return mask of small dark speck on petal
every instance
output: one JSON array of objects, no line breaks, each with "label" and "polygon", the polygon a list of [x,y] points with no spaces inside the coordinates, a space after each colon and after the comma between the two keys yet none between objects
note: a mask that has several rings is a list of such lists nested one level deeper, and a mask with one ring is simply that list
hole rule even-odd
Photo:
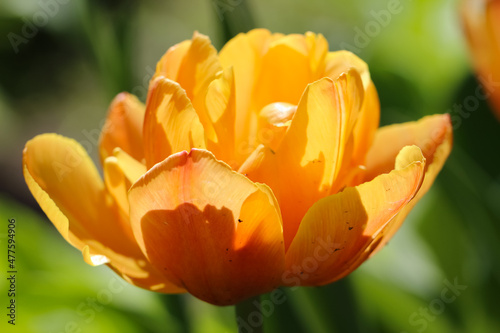
[{"label": "small dark speck on petal", "polygon": [[238,220],[239,223],[243,222],[243,220],[239,219]]},{"label": "small dark speck on petal", "polygon": [[226,248],[226,252],[227,251],[230,249]]},{"label": "small dark speck on petal", "polygon": [[338,250],[342,250],[339,248],[335,248],[334,251],[335,252],[340,251]]},{"label": "small dark speck on petal", "polygon": [[348,230],[352,230],[354,228],[352,227],[348,227]]},{"label": "small dark speck on petal", "polygon": [[229,260],[229,262],[232,262],[232,260]]},{"label": "small dark speck on petal", "polygon": [[276,154],[274,150],[270,149],[270,150],[272,154]]}]

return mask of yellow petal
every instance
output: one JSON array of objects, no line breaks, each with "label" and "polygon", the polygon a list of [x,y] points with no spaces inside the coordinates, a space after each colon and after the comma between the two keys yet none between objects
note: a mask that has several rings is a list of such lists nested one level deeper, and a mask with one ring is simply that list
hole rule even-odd
[{"label": "yellow petal", "polygon": [[330,78],[335,79],[343,73],[348,71],[353,68],[360,74],[362,79],[365,90],[367,89],[371,81],[369,72],[367,64],[362,60],[358,57],[352,53],[348,51],[343,50],[341,51],[329,52],[326,57],[325,71],[323,75]]},{"label": "yellow petal", "polygon": [[116,161],[126,177],[130,183],[135,183],[147,170],[145,166],[124,151],[119,148],[115,148],[113,154],[116,159]]},{"label": "yellow petal", "polygon": [[257,111],[270,103],[277,102],[282,102],[297,105],[307,84],[313,81],[312,71],[310,63],[307,44],[303,35],[289,35],[271,43],[268,51],[264,56],[262,60],[262,66],[253,97],[254,107]]},{"label": "yellow petal", "polygon": [[128,195],[128,191],[131,185],[137,181],[147,171],[145,166],[141,163],[137,161],[125,152],[119,148],[115,148],[114,153],[113,151],[114,156],[107,157],[104,163],[104,178],[107,189],[114,198],[121,209],[123,214],[128,217],[129,213]]},{"label": "yellow petal", "polygon": [[225,44],[219,54],[220,62],[224,68],[232,67],[234,71],[234,75],[236,95],[235,129],[239,129],[235,132],[236,159],[239,165],[245,160],[255,147],[252,142],[247,142],[251,135],[254,134],[258,110],[251,110],[252,96],[256,82],[261,71],[262,63],[262,59],[269,48],[270,44],[274,38],[268,30],[262,29],[256,29],[244,34],[242,32]]},{"label": "yellow petal", "polygon": [[409,146],[401,150],[396,163],[396,169],[388,174],[380,175],[371,181],[355,187],[348,187],[344,191],[322,199],[312,206],[305,216],[300,225],[298,232],[286,254],[286,270],[283,276],[284,283],[288,285],[323,285],[334,281],[350,273],[361,264],[380,241],[380,233],[391,224],[394,216],[404,208],[417,192],[423,180],[425,160],[419,148],[415,146]]},{"label": "yellow petal", "polygon": [[143,138],[142,134],[143,122],[145,111],[144,105],[133,95],[126,93],[120,93],[113,101],[109,109],[106,121],[100,136],[99,144],[101,163],[108,157],[112,155],[114,148],[119,147],[138,161],[142,161],[144,157],[143,146]]},{"label": "yellow petal", "polygon": [[216,49],[212,45],[209,37],[195,32],[192,38],[190,46],[180,65],[176,82],[180,84],[182,88],[186,90],[187,95],[194,104],[194,99],[195,99],[204,95],[207,88],[210,83],[215,77],[218,72],[222,69],[219,62]]},{"label": "yellow petal", "polygon": [[207,137],[216,142],[215,134],[205,108],[205,97],[209,84],[215,79],[218,72],[222,70],[216,51],[208,37],[195,31],[191,41],[186,41],[178,45],[173,49],[167,52],[157,66],[155,77],[163,76],[178,83],[186,92],[187,97],[188,97],[197,113],[200,121],[203,124]]},{"label": "yellow petal", "polygon": [[[308,86],[299,104],[295,115],[279,149],[275,152],[267,147],[262,158],[262,146],[258,154],[252,154],[253,162],[248,164],[253,166],[244,170],[250,179],[268,184],[273,190],[281,206],[284,222],[284,233],[286,247],[290,244],[304,215],[311,205],[319,199],[328,195],[337,178],[348,142],[363,98],[363,89],[359,75],[354,71],[341,75],[335,82],[328,78],[322,79]],[[259,160],[261,165],[256,165]]]},{"label": "yellow petal", "polygon": [[370,80],[369,84],[365,92],[363,104],[356,124],[354,128],[354,142],[352,162],[355,165],[364,165],[366,156],[371,146],[372,146],[375,134],[379,126],[380,114],[380,104],[377,92],[373,82]]},{"label": "yellow petal", "polygon": [[191,40],[186,40],[169,48],[157,64],[156,69],[155,78],[159,76],[163,76],[172,80],[177,81],[178,76],[181,65],[186,55],[192,44]]},{"label": "yellow petal", "polygon": [[106,263],[131,283],[144,288],[168,292],[183,292],[182,288],[173,285],[158,274],[154,268],[147,263],[134,238],[128,220],[124,219],[115,203],[107,192],[93,163],[84,150],[76,141],[53,134],[46,134],[35,137],[27,143],[23,153],[23,167],[25,180],[31,192],[47,216],[65,239],[82,252],[87,263],[94,265]]},{"label": "yellow petal", "polygon": [[370,83],[365,91],[365,95],[359,116],[353,130],[352,141],[347,143],[346,150],[350,150],[349,154],[350,158],[345,158],[342,165],[338,178],[343,181],[338,183],[331,189],[331,194],[337,193],[342,188],[346,186],[354,186],[362,183],[366,168],[366,156],[373,143],[374,138],[378,128],[380,116],[380,105],[377,92],[373,82]]},{"label": "yellow petal", "polygon": [[103,166],[103,170],[105,183],[106,187],[115,200],[124,215],[128,216],[129,209],[128,198],[127,194],[130,187],[132,183],[128,180],[120,166],[116,157],[110,156],[104,161]]},{"label": "yellow petal", "polygon": [[144,123],[144,149],[147,167],[150,168],[157,163],[174,153],[193,148],[205,148],[204,130],[198,116],[186,94],[179,84],[163,77],[159,77],[152,82],[146,107],[146,113]]},{"label": "yellow petal", "polygon": [[220,62],[224,68],[233,67],[235,76],[237,115],[242,117],[238,121],[238,128],[243,128],[246,120],[245,114],[249,108],[250,100],[254,85],[261,66],[263,54],[267,51],[272,38],[271,34],[268,30],[262,29],[255,29],[245,34],[241,33],[226,43],[219,53]]},{"label": "yellow petal", "polygon": [[426,159],[425,178],[423,183],[416,196],[394,219],[393,223],[383,231],[384,237],[372,254],[380,250],[395,233],[399,229],[407,215],[416,204],[430,188],[443,166],[451,151],[452,145],[452,128],[449,114],[424,117],[420,121],[388,126],[381,128],[377,134],[374,144],[368,156],[367,173],[367,179],[381,172],[385,172],[386,167],[392,157],[390,153],[399,145],[408,144],[414,144],[420,147]]},{"label": "yellow petal", "polygon": [[206,96],[206,109],[208,117],[215,134],[216,142],[208,139],[207,147],[218,159],[223,160],[233,167],[237,167],[237,162],[235,158],[235,120],[236,112],[234,75],[231,67],[224,71],[209,85]]},{"label": "yellow petal", "polygon": [[360,73],[364,89],[364,99],[361,111],[354,128],[354,132],[351,144],[351,154],[350,159],[345,159],[340,174],[345,183],[339,184],[332,190],[332,194],[345,186],[353,186],[361,183],[363,171],[365,167],[365,158],[367,153],[373,142],[374,136],[379,124],[380,114],[380,106],[377,92],[371,79],[367,64],[357,56],[348,51],[337,51],[333,52],[329,52],[325,61],[325,69],[323,75],[334,79],[343,73],[353,69]]},{"label": "yellow petal", "polygon": [[310,59],[310,65],[312,73],[315,78],[320,78],[325,69],[325,61],[328,51],[329,46],[327,41],[321,33],[317,35],[311,32],[307,32],[305,35],[308,47],[308,51]]},{"label": "yellow petal", "polygon": [[234,172],[225,164],[216,160],[209,151],[193,149],[191,153],[183,152],[171,156],[148,171],[130,190],[129,195],[132,228],[141,247],[151,262],[170,279],[182,285],[193,295],[212,304],[223,305],[234,304],[248,297],[270,291],[279,285],[284,263],[284,250],[279,208],[270,189],[264,185],[256,185],[240,174]]}]

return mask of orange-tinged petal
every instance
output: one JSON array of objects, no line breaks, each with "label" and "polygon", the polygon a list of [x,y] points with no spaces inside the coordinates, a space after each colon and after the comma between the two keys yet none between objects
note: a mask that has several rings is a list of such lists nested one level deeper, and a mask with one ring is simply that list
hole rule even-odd
[{"label": "orange-tinged petal", "polygon": [[[366,174],[364,180],[367,181],[382,173],[386,173],[391,170],[395,159],[402,147],[409,145],[415,145],[420,147],[427,161],[428,166],[432,165],[436,151],[442,144],[446,144],[451,150],[452,136],[452,129],[449,114],[437,115],[427,116],[417,121],[386,126],[379,129],[376,134],[374,142],[367,155],[366,160]],[[442,162],[446,159],[445,157]]]},{"label": "orange-tinged petal", "polygon": [[[452,128],[449,114],[424,117],[420,121],[388,126],[380,129],[376,137],[374,145],[368,157],[368,179],[379,172],[384,172],[387,162],[385,164],[383,158],[387,160],[391,160],[391,155],[389,154],[394,147],[401,144],[415,144],[421,148],[426,159],[425,178],[423,183],[416,196],[395,218],[392,224],[383,231],[384,237],[372,254],[380,250],[401,226],[405,218],[414,206],[430,188],[442,168],[452,149]],[[388,145],[392,142],[392,146]]]},{"label": "orange-tinged petal", "polygon": [[23,153],[23,164],[25,180],[31,192],[43,210],[63,237],[71,244],[82,252],[87,263],[94,265],[106,263],[130,282],[144,288],[167,292],[183,292],[182,288],[173,285],[159,275],[153,267],[149,265],[136,243],[127,220],[123,218],[116,204],[106,190],[93,163],[84,150],[76,141],[53,134],[45,134],[36,137],[27,143]]},{"label": "orange-tinged petal", "polygon": [[[252,154],[253,162],[249,163],[252,167],[245,170],[250,179],[268,184],[273,190],[280,204],[284,221],[284,234],[286,247],[290,244],[304,215],[311,205],[319,199],[329,194],[336,180],[344,157],[345,147],[349,139],[363,99],[363,89],[359,75],[354,70],[342,75],[336,80],[325,78],[309,85],[303,95],[289,129],[277,151],[259,148],[259,154]],[[261,161],[260,165],[256,165],[255,161]]]},{"label": "orange-tinged petal", "polygon": [[348,187],[343,191],[320,200],[312,206],[303,219],[296,235],[286,254],[286,270],[283,276],[284,283],[288,285],[323,285],[334,281],[350,273],[362,263],[381,240],[380,233],[391,224],[394,216],[404,208],[417,192],[423,180],[425,160],[419,148],[415,146],[410,146],[402,149],[396,161],[396,168],[388,174],[380,175],[371,181],[355,187]]},{"label": "orange-tinged petal", "polygon": [[119,147],[138,161],[142,161],[144,157],[143,146],[143,138],[142,133],[145,108],[143,104],[133,95],[126,93],[120,93],[114,99],[109,109],[106,121],[101,133],[99,141],[99,146],[101,162],[103,162],[108,156],[112,156],[114,148]]},{"label": "orange-tinged petal", "polygon": [[464,29],[475,69],[479,80],[482,84],[498,119],[500,120],[500,94],[496,85],[500,80],[500,64],[498,60],[500,56],[500,26],[498,18],[500,17],[500,2],[488,0],[463,0],[461,6],[461,13]]},{"label": "orange-tinged petal", "polygon": [[225,164],[219,161],[208,151],[192,149],[191,153],[181,152],[171,156],[151,169],[130,189],[129,196],[132,227],[142,249],[152,264],[168,278],[182,285],[193,295],[212,304],[223,305],[234,304],[248,297],[270,291],[279,285],[284,263],[284,249],[279,209],[270,189],[263,185],[254,184],[245,177],[233,171]]},{"label": "orange-tinged petal", "polygon": [[144,148],[146,163],[148,169],[172,154],[177,152],[194,148],[205,148],[204,130],[198,116],[185,92],[179,84],[163,77],[159,77],[152,82],[146,107],[146,113],[144,123]]}]

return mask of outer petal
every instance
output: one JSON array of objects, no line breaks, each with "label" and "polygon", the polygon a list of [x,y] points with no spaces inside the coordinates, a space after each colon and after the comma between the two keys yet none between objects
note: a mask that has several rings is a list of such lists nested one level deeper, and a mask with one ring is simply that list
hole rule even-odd
[{"label": "outer petal", "polygon": [[245,177],[233,171],[225,164],[216,160],[210,152],[193,149],[191,153],[183,152],[171,156],[148,171],[129,191],[132,227],[142,249],[152,263],[170,279],[185,287],[193,295],[212,304],[223,305],[234,304],[248,297],[270,291],[279,285],[284,265],[284,251],[281,220],[278,207],[270,189],[263,185],[254,184]]},{"label": "outer petal", "polygon": [[186,94],[179,84],[163,77],[159,77],[152,82],[148,98],[144,123],[144,147],[146,162],[148,169],[172,154],[184,150],[189,150],[192,148],[205,148],[204,130],[198,116]]},{"label": "outer petal", "polygon": [[376,135],[374,144],[368,155],[367,162],[367,179],[385,171],[391,159],[393,160],[391,153],[399,146],[409,144],[415,144],[421,148],[427,161],[425,171],[425,179],[418,193],[415,197],[396,217],[391,225],[382,232],[385,234],[384,238],[373,252],[373,254],[383,247],[401,226],[405,218],[414,206],[430,188],[445,162],[451,151],[452,145],[452,128],[449,114],[424,117],[420,121],[382,127]]},{"label": "outer petal", "polygon": [[118,208],[106,191],[95,167],[83,148],[73,140],[53,134],[45,134],[36,137],[27,143],[23,155],[23,165],[25,180],[33,195],[56,228],[67,241],[82,252],[87,263],[94,265],[106,263],[129,282],[144,288],[172,293],[184,291],[183,289],[175,286],[160,276],[147,262],[134,239],[128,222],[120,214]]},{"label": "outer petal", "polygon": [[272,188],[280,203],[284,220],[284,229],[285,243],[288,248],[304,215],[311,205],[319,199],[328,195],[337,178],[345,154],[345,149],[350,136],[363,99],[363,90],[359,76],[354,70],[341,76],[335,81],[325,78],[309,85],[303,95],[289,129],[277,151],[259,146],[252,156],[253,162],[244,163],[253,167],[243,170],[251,179],[268,184]]},{"label": "outer petal", "polygon": [[101,163],[109,156],[112,156],[114,148],[119,147],[138,161],[142,161],[144,157],[143,146],[143,138],[142,133],[145,108],[143,104],[133,95],[126,93],[120,93],[113,101],[109,109],[106,121],[100,136],[99,144]]},{"label": "outer petal", "polygon": [[322,199],[312,206],[303,219],[296,236],[286,254],[286,270],[283,276],[284,283],[288,285],[323,285],[334,281],[350,273],[362,263],[381,240],[381,231],[390,226],[395,215],[403,209],[417,192],[423,180],[425,159],[417,146],[404,147],[398,157],[396,164],[396,169],[388,174],[381,175],[369,182],[355,187],[350,187],[339,193]]}]

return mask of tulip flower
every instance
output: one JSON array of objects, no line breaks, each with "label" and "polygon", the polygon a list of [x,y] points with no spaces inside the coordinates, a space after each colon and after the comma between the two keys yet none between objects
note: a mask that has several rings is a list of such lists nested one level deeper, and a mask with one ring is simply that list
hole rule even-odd
[{"label": "tulip flower", "polygon": [[171,47],[158,63],[145,105],[128,93],[120,93],[111,104],[99,143],[103,179],[82,146],[74,140],[55,134],[42,134],[26,143],[23,160],[24,175],[29,188],[43,210],[64,238],[83,253],[84,260],[91,265],[106,264],[130,283],[143,288],[164,293],[189,293],[202,300],[217,305],[231,305],[282,286],[319,286],[331,283],[349,274],[387,243],[416,203],[429,189],[448,156],[453,142],[449,115],[428,116],[418,121],[379,128],[379,100],[366,63],[348,51],[329,52],[327,42],[321,34],[282,35],[259,29],[234,37],[218,53],[206,36],[195,32],[193,38]]},{"label": "tulip flower", "polygon": [[499,19],[500,15],[500,1],[496,0],[463,0],[461,7],[462,20],[474,66],[479,80],[485,90],[485,98],[488,97],[491,105],[498,119],[500,120],[500,92],[499,88],[500,78],[500,23]]}]

